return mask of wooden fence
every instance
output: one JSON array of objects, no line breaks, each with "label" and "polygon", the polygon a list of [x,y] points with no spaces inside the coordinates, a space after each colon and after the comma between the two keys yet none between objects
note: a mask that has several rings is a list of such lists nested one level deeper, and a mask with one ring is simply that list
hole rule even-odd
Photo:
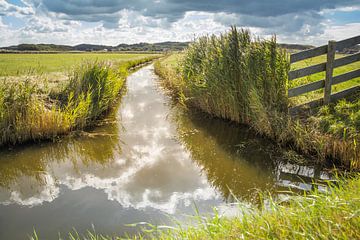
[{"label": "wooden fence", "polygon": [[303,60],[325,54],[327,54],[327,61],[325,62],[289,72],[288,77],[290,81],[305,76],[324,71],[326,72],[325,79],[313,82],[297,87],[288,90],[288,97],[294,97],[302,94],[320,89],[324,89],[324,97],[290,109],[290,112],[295,113],[306,105],[312,108],[316,107],[336,101],[360,90],[360,86],[356,86],[331,95],[331,86],[347,81],[360,76],[360,68],[340,75],[333,76],[333,69],[339,67],[358,61],[360,61],[360,52],[337,59],[335,59],[335,52],[355,45],[360,44],[360,35],[355,37],[336,42],[334,41],[329,41],[327,45],[322,46],[290,55],[290,64]]}]

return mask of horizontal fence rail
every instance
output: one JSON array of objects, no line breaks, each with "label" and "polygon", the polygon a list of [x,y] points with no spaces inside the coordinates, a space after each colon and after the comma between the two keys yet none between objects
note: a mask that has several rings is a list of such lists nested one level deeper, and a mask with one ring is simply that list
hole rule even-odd
[{"label": "horizontal fence rail", "polygon": [[350,64],[355,62],[360,61],[360,52],[337,59],[335,59],[335,52],[355,45],[360,44],[360,35],[351,38],[336,42],[334,41],[329,41],[328,45],[326,45],[300,52],[290,55],[290,64],[310,58],[325,54],[327,54],[326,62],[291,71],[287,74],[290,81],[299,78],[325,71],[325,79],[313,82],[293,88],[288,90],[288,96],[289,98],[298,96],[302,94],[321,89],[324,89],[324,98],[315,100],[299,106],[293,107],[289,112],[295,112],[306,105],[311,108],[316,107],[336,101],[360,90],[360,86],[353,87],[331,95],[331,86],[348,81],[355,78],[360,77],[360,68],[337,76],[333,76],[333,69]]}]

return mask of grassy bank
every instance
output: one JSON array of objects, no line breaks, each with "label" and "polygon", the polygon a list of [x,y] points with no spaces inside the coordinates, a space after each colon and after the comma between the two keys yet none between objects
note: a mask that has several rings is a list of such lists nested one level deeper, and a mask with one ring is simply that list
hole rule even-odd
[{"label": "grassy bank", "polygon": [[[350,169],[360,169],[359,125],[357,125],[358,120],[352,120],[352,127],[345,124],[338,124],[339,117],[335,117],[324,127],[330,113],[334,112],[338,105],[329,105],[310,118],[294,119],[288,115],[287,109],[290,103],[286,93],[290,85],[287,79],[287,73],[290,68],[287,52],[277,47],[275,38],[268,40],[253,39],[248,31],[233,29],[219,37],[209,36],[200,38],[183,53],[169,57],[155,64],[155,70],[162,78],[162,85],[170,91],[173,96],[186,106],[199,109],[211,115],[248,125],[260,134],[272,139],[280,144],[297,150],[308,156],[314,156],[313,160],[319,163],[333,164]],[[347,115],[342,115],[343,122],[347,122],[347,116],[358,116],[350,107]],[[352,134],[334,134],[331,129],[335,127],[340,132],[346,133],[350,127]],[[342,104],[348,106],[355,103],[346,102]]]},{"label": "grassy bank", "polygon": [[21,75],[15,82],[11,79],[3,79],[3,84],[0,85],[0,145],[16,144],[31,141],[43,139],[53,139],[61,135],[90,126],[107,112],[116,101],[123,87],[127,75],[130,68],[149,61],[158,56],[148,56],[140,58],[119,62],[92,61],[86,62],[75,68],[69,75],[63,87],[54,92],[46,92],[33,81],[34,76]]},{"label": "grassy bank", "polygon": [[358,239],[360,236],[360,219],[358,210],[360,206],[359,192],[360,186],[360,178],[356,178],[340,183],[340,186],[332,185],[328,193],[324,194],[315,191],[308,194],[303,197],[296,197],[282,203],[268,199],[261,209],[245,210],[242,217],[232,218],[221,218],[217,215],[211,219],[199,218],[199,227],[180,228],[160,234],[159,239]]},{"label": "grassy bank", "polygon": [[[360,183],[360,176],[343,181],[337,182],[335,184],[329,184],[329,190],[325,193],[314,191],[300,197],[293,197],[283,202],[274,200],[270,198],[265,198],[264,204],[258,208],[239,208],[239,216],[231,218],[220,216],[216,211],[214,217],[210,218],[206,218],[199,216],[195,217],[197,225],[186,226],[180,224],[174,227],[156,227],[149,224],[148,230],[134,237],[130,237],[126,239],[244,239],[360,239],[360,219],[359,215],[360,203],[359,195]],[[84,235],[75,232],[62,239],[81,240],[81,239],[100,240],[125,239],[119,237],[98,235],[92,231]],[[36,240],[41,239],[41,236],[33,235],[32,240]]]}]

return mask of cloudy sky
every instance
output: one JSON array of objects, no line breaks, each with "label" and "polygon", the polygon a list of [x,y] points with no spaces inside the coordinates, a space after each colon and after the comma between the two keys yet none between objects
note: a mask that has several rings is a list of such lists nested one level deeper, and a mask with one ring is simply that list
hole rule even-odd
[{"label": "cloudy sky", "polygon": [[0,47],[22,43],[50,43],[72,45],[83,43],[114,45],[121,43],[154,42],[169,41],[187,41],[204,34],[211,33],[217,34],[227,29],[231,24],[251,29],[253,33],[266,37],[276,34],[280,42],[293,43],[302,43],[318,45],[325,43],[329,39],[342,39],[360,34],[360,0],[72,0],[71,0],[0,0]]}]

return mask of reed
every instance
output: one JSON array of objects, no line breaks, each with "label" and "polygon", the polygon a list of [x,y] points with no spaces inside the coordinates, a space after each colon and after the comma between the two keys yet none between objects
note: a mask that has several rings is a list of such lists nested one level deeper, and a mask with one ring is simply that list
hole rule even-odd
[{"label": "reed", "polygon": [[7,81],[5,78],[0,86],[0,146],[17,144],[29,141],[33,141],[45,139],[54,139],[61,135],[80,129],[91,126],[109,110],[117,100],[122,89],[127,75],[130,69],[137,66],[150,61],[156,57],[149,57],[118,64],[114,64],[110,62],[102,62],[98,61],[86,62],[75,68],[69,76],[67,85],[59,92],[55,94],[44,95],[38,85],[31,80],[33,77],[23,76],[24,80],[14,81]]},{"label": "reed", "polygon": [[[315,117],[306,119],[294,118],[288,115],[289,100],[287,94],[289,82],[287,76],[290,67],[288,55],[284,50],[279,48],[274,37],[269,40],[262,40],[251,35],[249,31],[232,27],[230,31],[219,36],[206,36],[200,38],[190,45],[188,49],[178,56],[178,64],[174,64],[171,56],[155,63],[155,71],[162,77],[161,84],[172,93],[179,102],[186,106],[199,109],[213,116],[231,120],[243,124],[247,124],[259,134],[272,139],[282,145],[295,149],[304,154],[310,156],[310,160],[318,163],[333,164],[350,169],[360,169],[360,151],[358,131],[351,127],[353,133],[344,138],[333,132],[318,126],[326,124],[325,116],[316,115]],[[349,120],[358,115],[354,114],[346,116]],[[332,129],[339,118],[333,118]],[[338,131],[344,131],[344,128],[337,127]],[[350,121],[343,121],[343,125]],[[358,120],[354,121],[354,127]]]},{"label": "reed", "polygon": [[264,117],[263,113],[274,111],[285,111],[287,106],[286,85],[287,80],[286,76],[289,69],[289,65],[285,51],[277,47],[275,37],[269,40],[262,40],[252,37],[248,30],[239,30],[234,27],[227,33],[219,37],[213,36],[202,37],[194,43],[186,50],[184,59],[181,64],[181,74],[185,83],[184,94],[189,100],[189,104],[200,108],[204,111],[220,117],[247,124],[253,123]]}]

